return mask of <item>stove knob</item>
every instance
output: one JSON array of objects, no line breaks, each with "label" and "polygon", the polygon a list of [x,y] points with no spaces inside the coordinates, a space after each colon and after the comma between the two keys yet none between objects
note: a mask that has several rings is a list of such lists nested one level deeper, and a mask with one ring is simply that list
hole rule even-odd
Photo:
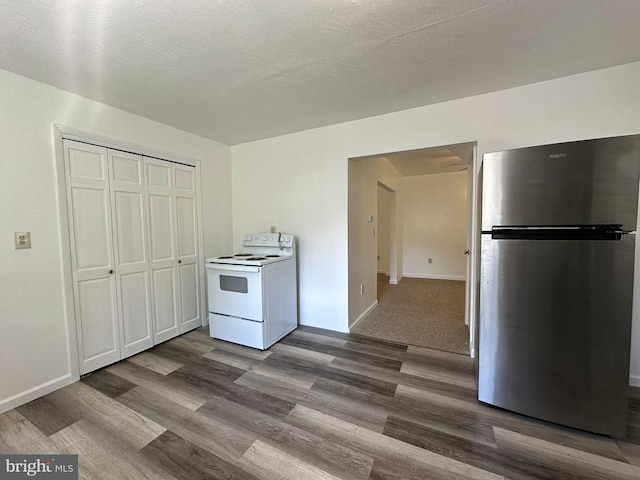
[{"label": "stove knob", "polygon": [[264,236],[263,237],[263,241],[267,241],[268,237],[266,235]]}]

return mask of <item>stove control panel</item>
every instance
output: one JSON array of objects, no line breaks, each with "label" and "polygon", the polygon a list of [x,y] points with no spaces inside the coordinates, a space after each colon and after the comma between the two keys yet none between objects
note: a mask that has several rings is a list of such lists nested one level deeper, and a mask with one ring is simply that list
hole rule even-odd
[{"label": "stove control panel", "polygon": [[253,234],[244,235],[242,245],[245,246],[274,246],[293,247],[294,235],[281,233],[257,233]]}]

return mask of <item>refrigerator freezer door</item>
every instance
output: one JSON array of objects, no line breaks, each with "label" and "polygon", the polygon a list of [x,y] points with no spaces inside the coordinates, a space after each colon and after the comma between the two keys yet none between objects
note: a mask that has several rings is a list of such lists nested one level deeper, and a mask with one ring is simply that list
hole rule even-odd
[{"label": "refrigerator freezer door", "polygon": [[636,230],[638,197],[638,178],[640,174],[640,135],[540,146],[487,154],[483,156],[482,231],[489,231],[494,226],[509,226],[528,225],[539,226],[613,224],[622,225],[625,231]]},{"label": "refrigerator freezer door", "polygon": [[489,235],[482,235],[479,364],[479,400],[496,406],[541,419],[577,428],[619,437],[626,437],[628,379],[635,235],[624,235],[621,241],[547,240],[495,240]]}]

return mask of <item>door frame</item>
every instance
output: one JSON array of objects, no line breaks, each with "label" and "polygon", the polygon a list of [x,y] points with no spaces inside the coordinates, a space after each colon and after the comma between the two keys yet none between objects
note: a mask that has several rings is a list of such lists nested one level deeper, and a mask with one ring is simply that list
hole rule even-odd
[{"label": "door frame", "polygon": [[[91,144],[111,149],[123,151],[195,167],[196,171],[196,176],[198,243],[198,251],[200,258],[204,260],[204,247],[201,182],[201,160],[178,155],[146,146],[108,137],[95,133],[60,124],[53,123],[53,130],[55,171],[57,191],[57,208],[59,215],[58,224],[61,249],[62,269],[63,310],[66,321],[69,368],[71,375],[71,383],[80,379],[80,367],[77,331],[77,321],[74,303],[73,282],[71,256],[71,242],[69,230],[68,202],[67,201],[63,138]],[[207,325],[206,292],[206,284],[204,262],[200,262],[198,269],[200,280],[200,307],[202,314],[202,325]]]}]

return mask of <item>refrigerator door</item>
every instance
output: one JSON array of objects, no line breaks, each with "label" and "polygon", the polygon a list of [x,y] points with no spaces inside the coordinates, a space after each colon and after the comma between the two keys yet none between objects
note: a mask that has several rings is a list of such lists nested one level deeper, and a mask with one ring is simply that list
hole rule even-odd
[{"label": "refrigerator door", "polygon": [[493,226],[500,225],[504,226],[531,225],[536,226],[614,224],[622,225],[624,231],[636,230],[638,195],[638,178],[640,174],[640,135],[636,135],[549,145],[485,154],[483,158],[483,172],[482,231],[489,231]]},{"label": "refrigerator door", "polygon": [[559,240],[491,239],[491,235],[482,235],[479,364],[479,401],[541,419],[577,428],[619,437],[626,437],[628,381],[635,235],[624,235],[622,240]]}]

